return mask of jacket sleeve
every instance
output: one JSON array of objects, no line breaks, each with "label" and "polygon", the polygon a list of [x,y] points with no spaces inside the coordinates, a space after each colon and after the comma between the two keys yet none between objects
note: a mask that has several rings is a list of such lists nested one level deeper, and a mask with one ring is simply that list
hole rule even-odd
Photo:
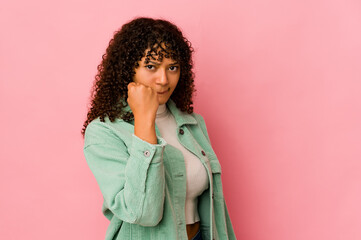
[{"label": "jacket sleeve", "polygon": [[163,153],[166,143],[164,139],[157,136],[157,144],[151,144],[132,134],[132,143],[129,147],[105,125],[98,122],[88,124],[85,134],[84,154],[89,167],[94,175],[102,193],[104,199],[104,203],[115,216],[126,222],[137,224],[144,226],[154,226],[158,224],[162,218],[163,214],[165,179],[163,160]]}]

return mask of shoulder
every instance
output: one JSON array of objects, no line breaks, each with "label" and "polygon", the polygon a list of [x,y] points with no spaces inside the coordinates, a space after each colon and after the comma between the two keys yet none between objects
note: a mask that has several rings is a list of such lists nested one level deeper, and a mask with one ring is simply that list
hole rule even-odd
[{"label": "shoulder", "polygon": [[192,115],[195,120],[196,120],[198,125],[202,128],[203,131],[207,132],[207,129],[206,124],[204,118],[201,114],[193,112],[191,115]]},{"label": "shoulder", "polygon": [[86,128],[84,138],[84,146],[92,144],[104,143],[109,142],[119,141],[126,137],[130,137],[132,132],[134,131],[134,125],[125,121],[121,119],[117,119],[112,123],[108,117],[104,117],[104,122],[100,120],[100,116],[90,122]]},{"label": "shoulder", "polygon": [[201,114],[193,112],[191,115],[195,118],[198,124],[204,124],[205,122],[203,116]]}]

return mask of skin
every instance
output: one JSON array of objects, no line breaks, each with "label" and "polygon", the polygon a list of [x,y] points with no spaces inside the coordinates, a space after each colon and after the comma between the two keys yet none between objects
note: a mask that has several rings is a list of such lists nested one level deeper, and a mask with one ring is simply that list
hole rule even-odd
[{"label": "skin", "polygon": [[[162,62],[150,58],[149,63],[145,64],[145,56],[138,62],[139,67],[135,69],[135,74],[132,82],[128,84],[128,97],[127,101],[134,115],[134,134],[143,140],[153,144],[157,144],[155,128],[155,119],[157,110],[160,104],[165,104],[168,100],[175,89],[179,80],[180,74],[180,65],[170,58],[163,58]],[[165,92],[164,94],[160,94],[160,92]]]}]

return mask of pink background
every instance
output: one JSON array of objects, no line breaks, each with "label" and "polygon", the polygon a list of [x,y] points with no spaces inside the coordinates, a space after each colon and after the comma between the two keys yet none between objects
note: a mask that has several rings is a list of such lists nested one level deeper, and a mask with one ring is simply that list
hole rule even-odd
[{"label": "pink background", "polygon": [[204,116],[212,143],[222,165],[224,192],[237,237],[246,240],[361,240],[361,67],[361,3],[357,0],[309,0],[289,1],[285,0],[219,1],[76,1],[72,0],[56,1],[35,0],[2,2],[0,10],[0,134],[0,239],[62,239],[103,239],[108,222],[101,212],[102,196],[83,155],[83,140],[80,133],[86,115],[90,92],[97,66],[114,31],[127,21],[136,16],[163,17],[175,22],[184,32],[195,48],[196,78],[197,93],[194,110]]}]

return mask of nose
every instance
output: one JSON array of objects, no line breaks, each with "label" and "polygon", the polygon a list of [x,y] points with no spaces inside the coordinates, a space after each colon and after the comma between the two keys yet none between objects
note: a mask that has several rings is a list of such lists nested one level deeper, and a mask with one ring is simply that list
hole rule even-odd
[{"label": "nose", "polygon": [[158,83],[163,85],[168,84],[168,79],[167,74],[165,68],[164,70],[162,69],[158,72],[161,72],[158,74],[160,74],[158,78],[158,82],[157,80]]}]

